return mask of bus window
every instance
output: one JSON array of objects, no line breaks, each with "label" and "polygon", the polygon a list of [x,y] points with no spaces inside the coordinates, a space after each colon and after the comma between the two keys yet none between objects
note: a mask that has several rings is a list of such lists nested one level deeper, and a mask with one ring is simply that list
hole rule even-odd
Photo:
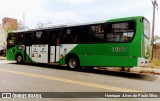
[{"label": "bus window", "polygon": [[62,41],[63,43],[72,44],[79,43],[80,39],[81,27],[71,27],[73,28],[68,28],[64,29],[63,34]]},{"label": "bus window", "polygon": [[104,34],[104,26],[103,25],[99,25],[97,26],[96,26],[98,31],[97,34]]},{"label": "bus window", "polygon": [[47,44],[48,40],[47,42],[47,32],[45,31],[38,31],[37,33],[36,31],[34,38],[34,42],[32,43],[37,44]]},{"label": "bus window", "polygon": [[103,42],[104,40],[104,26],[102,25],[95,25],[97,26],[92,26],[92,33],[94,34],[92,34],[94,38],[94,42]]},{"label": "bus window", "polygon": [[16,41],[18,45],[24,45],[24,33],[17,33],[17,41]]},{"label": "bus window", "polygon": [[109,42],[129,42],[133,39],[135,32],[135,23],[134,21],[130,21],[128,22],[124,22],[109,24],[107,26],[106,41]]},{"label": "bus window", "polygon": [[144,27],[144,31],[145,37],[146,35],[149,39],[150,37],[150,23],[146,20],[143,21]]},{"label": "bus window", "polygon": [[100,42],[104,42],[104,26],[102,25],[93,25],[91,26],[85,26],[83,27],[82,36],[82,42],[94,42],[92,43]]},{"label": "bus window", "polygon": [[87,42],[93,38],[90,37],[89,39],[89,26],[83,26],[81,36],[81,42]]}]

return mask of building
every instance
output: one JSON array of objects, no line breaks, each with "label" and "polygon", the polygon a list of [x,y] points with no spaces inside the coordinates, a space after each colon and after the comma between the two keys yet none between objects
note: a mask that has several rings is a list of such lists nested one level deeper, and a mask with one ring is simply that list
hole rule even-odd
[{"label": "building", "polygon": [[0,25],[0,48],[4,47],[5,49],[6,45],[7,33]]},{"label": "building", "polygon": [[8,32],[13,30],[17,30],[18,28],[18,23],[17,19],[9,18],[6,17],[2,19],[2,25],[5,31]]},{"label": "building", "polygon": [[160,59],[160,44],[158,45],[154,45],[154,53],[153,51],[154,55],[153,53],[153,58],[158,59]]},{"label": "building", "polygon": [[19,29],[18,28],[18,23],[17,19],[9,18],[6,17],[2,19],[2,26],[0,26],[0,48],[3,48],[1,47],[6,48],[7,32],[8,33],[10,31]]}]

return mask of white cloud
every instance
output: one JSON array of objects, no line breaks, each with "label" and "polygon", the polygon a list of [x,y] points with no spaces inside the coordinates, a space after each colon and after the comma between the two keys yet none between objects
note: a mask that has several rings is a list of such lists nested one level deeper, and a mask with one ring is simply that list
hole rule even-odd
[{"label": "white cloud", "polygon": [[79,4],[90,3],[92,1],[90,0],[70,0],[68,1],[74,4]]},{"label": "white cloud", "polygon": [[[38,22],[45,22],[43,23],[50,21],[55,24],[56,23],[78,22],[84,22],[102,20],[107,19],[105,20],[110,19],[118,17],[133,16],[142,15],[148,18],[151,24],[152,24],[152,5],[150,0],[100,0],[0,0],[0,13],[0,20],[4,17],[12,17],[21,20],[23,19],[23,13],[25,13],[26,19],[26,25],[30,27],[30,28],[34,28]],[[159,11],[156,11],[156,20],[155,33],[160,33],[160,29],[158,28],[160,20],[159,21],[160,15]],[[47,6],[48,1],[50,1],[52,7],[50,7],[51,11],[49,11],[42,5],[46,4]],[[53,8],[55,6],[57,10],[52,10]]]},{"label": "white cloud", "polygon": [[41,17],[38,15],[44,12],[42,8],[41,7],[41,6],[44,2],[46,0],[2,0],[4,1],[0,0],[1,4],[0,2],[0,9],[1,7],[0,12],[1,12],[0,16],[0,20],[1,19],[5,17],[15,18],[19,20],[23,20],[23,13],[25,13],[26,17],[26,23],[29,24],[28,22],[31,22],[31,19],[33,23],[35,21],[33,20]]},{"label": "white cloud", "polygon": [[79,4],[89,3],[93,1],[94,0],[53,0],[56,2],[66,3]]}]

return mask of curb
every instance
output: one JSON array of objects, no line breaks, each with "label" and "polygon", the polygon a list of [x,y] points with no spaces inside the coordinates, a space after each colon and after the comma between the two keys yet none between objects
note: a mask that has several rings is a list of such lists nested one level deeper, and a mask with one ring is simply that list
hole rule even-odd
[{"label": "curb", "polygon": [[136,73],[140,73],[151,74],[155,74],[160,75],[160,67],[154,68],[138,67],[128,68],[123,68],[123,69],[119,67],[115,67],[111,68],[110,67],[108,68],[104,67],[100,68],[102,67],[98,68],[100,67],[96,68],[102,70],[115,71],[120,71],[125,72]]},{"label": "curb", "polygon": [[[129,72],[140,73],[151,74],[155,74],[160,75],[160,66],[155,68],[139,67],[127,68],[123,69],[118,67],[114,68],[113,66],[113,68],[101,67],[97,67],[97,69],[103,70],[116,71],[124,71]],[[6,57],[2,57],[1,55],[0,60],[6,60]]]},{"label": "curb", "polygon": [[130,71],[131,72],[145,73],[152,74],[156,74],[160,75],[160,68],[159,67],[157,68],[152,68],[138,67],[133,67],[135,68],[131,68]]}]

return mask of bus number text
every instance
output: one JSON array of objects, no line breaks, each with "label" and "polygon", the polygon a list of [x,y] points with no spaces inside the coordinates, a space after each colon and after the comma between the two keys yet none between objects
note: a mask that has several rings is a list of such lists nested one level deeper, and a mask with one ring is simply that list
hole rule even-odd
[{"label": "bus number text", "polygon": [[113,47],[112,50],[112,52],[126,52],[127,51],[127,47]]}]

